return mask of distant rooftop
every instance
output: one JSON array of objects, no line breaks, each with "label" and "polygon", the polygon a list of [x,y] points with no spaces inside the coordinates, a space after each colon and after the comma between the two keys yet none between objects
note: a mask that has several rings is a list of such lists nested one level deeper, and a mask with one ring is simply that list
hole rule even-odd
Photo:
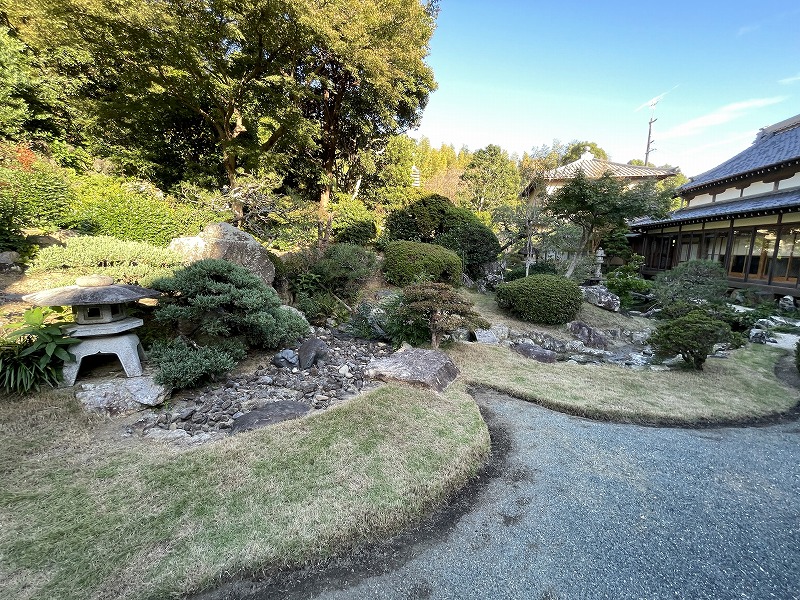
[{"label": "distant rooftop", "polygon": [[800,161],[800,114],[760,130],[754,141],[750,147],[716,167],[697,176],[677,190],[678,194],[682,195],[731,180],[739,179],[749,174],[754,174],[761,170],[779,167]]},{"label": "distant rooftop", "polygon": [[661,169],[653,167],[624,164],[600,159],[595,157],[588,147],[578,160],[546,172],[543,177],[550,182],[571,180],[581,170],[586,177],[593,179],[599,178],[609,171],[613,177],[628,179],[661,179],[675,175],[679,169]]}]

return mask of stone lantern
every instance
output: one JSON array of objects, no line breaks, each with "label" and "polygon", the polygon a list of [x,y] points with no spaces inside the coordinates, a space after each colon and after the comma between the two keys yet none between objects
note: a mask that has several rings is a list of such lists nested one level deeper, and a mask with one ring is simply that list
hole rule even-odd
[{"label": "stone lantern", "polygon": [[68,349],[75,357],[75,361],[65,362],[63,369],[63,385],[68,386],[74,385],[83,357],[97,354],[116,355],[122,365],[127,377],[141,376],[144,354],[139,338],[131,331],[144,323],[142,319],[128,316],[126,304],[145,298],[154,298],[160,295],[158,291],[133,285],[114,284],[111,277],[92,275],[78,278],[75,285],[43,291],[23,296],[23,300],[39,306],[70,306],[75,314],[75,324],[64,325],[64,333],[82,340]]}]

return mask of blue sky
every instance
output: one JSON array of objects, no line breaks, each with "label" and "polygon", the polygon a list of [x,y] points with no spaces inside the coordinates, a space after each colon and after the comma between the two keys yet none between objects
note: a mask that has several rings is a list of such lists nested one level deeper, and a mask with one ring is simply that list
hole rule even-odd
[{"label": "blue sky", "polygon": [[567,142],[577,139],[594,141],[617,162],[644,157],[651,100],[665,93],[656,106],[651,163],[676,165],[689,177],[710,169],[750,145],[759,129],[800,113],[800,2],[794,0],[671,1],[639,4],[614,0],[441,0],[441,10],[428,61],[440,86],[430,99],[419,128],[409,133],[414,137],[427,136],[436,148],[442,143],[476,150],[492,143],[519,154],[557,139]]}]

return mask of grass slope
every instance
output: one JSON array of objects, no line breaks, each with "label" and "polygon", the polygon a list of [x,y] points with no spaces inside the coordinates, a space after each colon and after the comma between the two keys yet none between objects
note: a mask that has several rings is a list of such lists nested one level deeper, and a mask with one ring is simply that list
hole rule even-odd
[{"label": "grass slope", "polygon": [[798,404],[798,393],[779,382],[773,373],[777,360],[784,355],[783,351],[760,345],[750,345],[734,352],[730,359],[709,359],[702,372],[680,369],[665,372],[637,371],[612,365],[593,366],[566,363],[543,364],[523,357],[503,347],[472,344],[457,344],[449,350],[467,383],[486,386],[559,411],[600,419],[662,424],[687,424],[743,422],[786,412]]},{"label": "grass slope", "polygon": [[164,598],[207,588],[223,579],[275,570],[324,558],[408,525],[432,505],[441,501],[476,472],[488,453],[489,435],[472,398],[455,388],[443,395],[399,386],[385,386],[319,415],[247,433],[186,451],[148,441],[131,441],[128,446],[94,437],[100,422],[57,393],[24,400],[0,402],[0,598]]}]

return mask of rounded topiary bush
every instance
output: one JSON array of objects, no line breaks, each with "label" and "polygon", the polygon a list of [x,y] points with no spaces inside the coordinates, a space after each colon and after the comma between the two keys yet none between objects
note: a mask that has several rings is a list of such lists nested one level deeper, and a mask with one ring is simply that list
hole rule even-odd
[{"label": "rounded topiary bush", "polygon": [[417,242],[405,241],[395,241],[387,244],[385,249],[383,269],[388,281],[393,284],[403,286],[420,279],[429,278],[436,281],[460,286],[462,274],[462,264],[460,258],[453,252],[441,246]]},{"label": "rounded topiary bush", "polygon": [[435,243],[454,251],[463,259],[464,269],[472,278],[478,278],[482,275],[481,268],[484,264],[494,262],[501,250],[497,237],[491,229],[477,220],[473,220],[464,223],[445,232],[435,238]]},{"label": "rounded topiary bush", "polygon": [[578,285],[573,281],[563,277],[551,275],[534,275],[506,283],[500,284],[496,291],[496,300],[499,306],[509,310],[524,320],[536,323],[553,325],[566,323],[574,319],[581,306],[583,295]]}]

